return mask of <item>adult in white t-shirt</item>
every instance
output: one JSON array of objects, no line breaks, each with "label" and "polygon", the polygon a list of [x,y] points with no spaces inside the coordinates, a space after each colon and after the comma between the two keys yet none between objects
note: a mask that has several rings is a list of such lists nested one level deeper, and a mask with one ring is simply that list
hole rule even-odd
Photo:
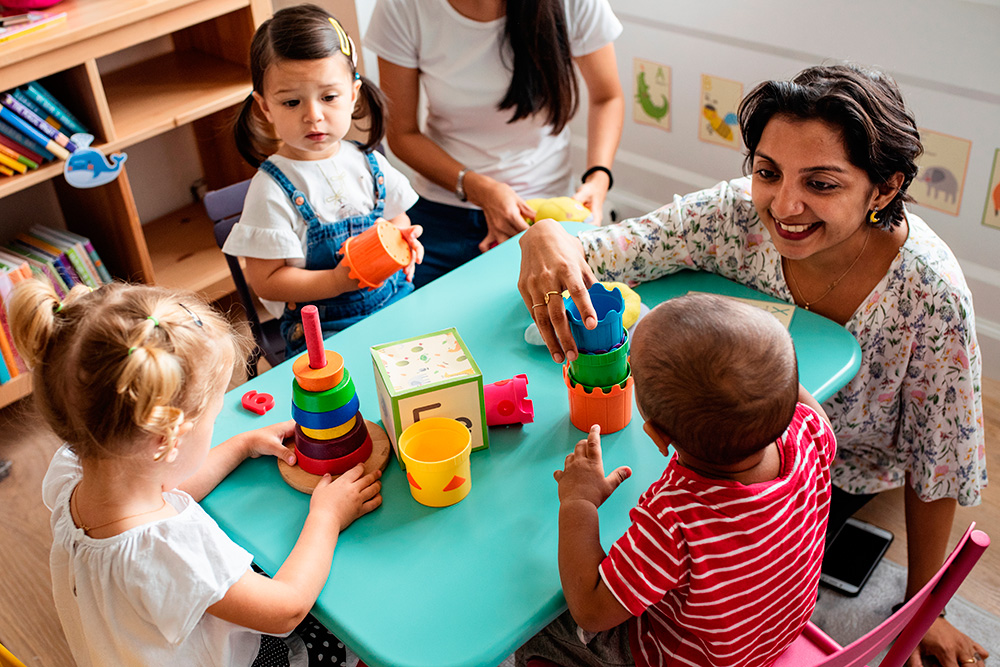
[{"label": "adult in white t-shirt", "polygon": [[[416,171],[414,185],[421,199],[408,213],[414,224],[424,225],[425,258],[413,281],[419,287],[526,228],[525,217],[535,217],[525,199],[572,195],[590,209],[595,221],[600,221],[605,198],[612,183],[611,168],[624,121],[624,97],[618,77],[613,42],[623,29],[606,0],[378,0],[364,41],[379,55],[380,86],[391,102],[387,139],[394,154]],[[587,168],[575,193],[571,188],[569,123],[580,99],[574,63],[585,85],[588,116]]]}]

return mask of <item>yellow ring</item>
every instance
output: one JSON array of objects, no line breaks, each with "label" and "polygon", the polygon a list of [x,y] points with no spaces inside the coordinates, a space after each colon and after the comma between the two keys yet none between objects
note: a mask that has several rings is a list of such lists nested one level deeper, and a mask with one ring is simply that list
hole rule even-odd
[{"label": "yellow ring", "polygon": [[544,304],[547,305],[551,296],[554,295],[559,295],[562,293],[559,291],[549,291],[545,293],[544,302]]},{"label": "yellow ring", "polygon": [[328,440],[336,438],[349,432],[354,425],[357,417],[353,415],[349,421],[339,426],[323,429],[313,429],[300,426],[303,433],[309,437],[320,440]]},{"label": "yellow ring", "polygon": [[537,304],[532,304],[531,309],[537,308],[538,307],[544,307],[547,305],[543,303],[535,303]]}]

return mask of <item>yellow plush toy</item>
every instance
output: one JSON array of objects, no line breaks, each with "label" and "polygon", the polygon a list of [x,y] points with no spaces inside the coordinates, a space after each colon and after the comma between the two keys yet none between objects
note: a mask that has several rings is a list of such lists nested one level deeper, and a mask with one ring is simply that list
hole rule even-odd
[{"label": "yellow plush toy", "polygon": [[[526,200],[527,205],[536,211],[535,220],[540,220],[549,218],[559,221],[588,222],[592,216],[590,210],[574,199],[567,196],[562,196],[551,198],[537,198]],[[534,221],[524,218],[531,225]]]}]

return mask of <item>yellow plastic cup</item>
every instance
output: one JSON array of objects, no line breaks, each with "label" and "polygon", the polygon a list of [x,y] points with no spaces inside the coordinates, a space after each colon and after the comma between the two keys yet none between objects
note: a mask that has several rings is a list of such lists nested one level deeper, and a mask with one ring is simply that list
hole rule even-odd
[{"label": "yellow plastic cup", "polygon": [[439,417],[433,417],[420,420],[405,429],[398,438],[400,454],[406,469],[407,479],[412,495],[417,502],[430,507],[443,507],[455,504],[467,496],[471,488],[471,433],[467,427],[455,419]]}]

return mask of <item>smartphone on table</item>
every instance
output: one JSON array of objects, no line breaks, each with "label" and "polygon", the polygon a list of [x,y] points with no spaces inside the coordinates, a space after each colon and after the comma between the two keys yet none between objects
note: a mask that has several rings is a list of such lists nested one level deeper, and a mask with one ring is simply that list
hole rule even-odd
[{"label": "smartphone on table", "polygon": [[820,582],[825,585],[849,596],[855,596],[859,594],[892,542],[893,534],[889,531],[854,518],[849,518],[841,530],[827,548],[822,565]]}]

